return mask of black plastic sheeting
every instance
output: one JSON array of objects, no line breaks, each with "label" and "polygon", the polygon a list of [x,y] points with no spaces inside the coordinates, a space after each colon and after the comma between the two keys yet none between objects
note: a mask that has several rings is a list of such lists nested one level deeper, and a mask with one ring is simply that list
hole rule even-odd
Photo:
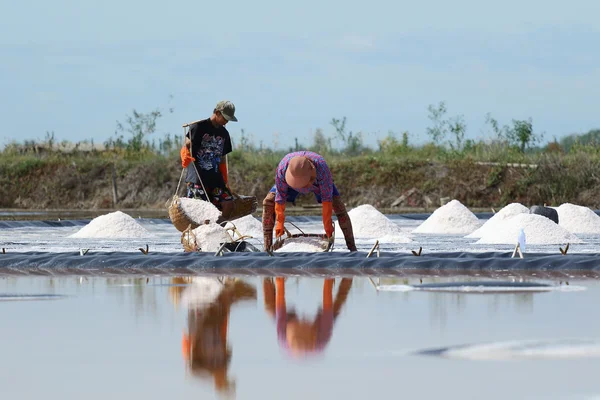
[{"label": "black plastic sheeting", "polygon": [[23,252],[0,254],[0,275],[40,274],[44,275],[63,274],[90,274],[94,275],[115,274],[208,274],[227,275],[272,275],[282,273],[288,275],[432,275],[453,275],[460,273],[476,276],[500,276],[520,271],[533,276],[541,277],[545,275],[558,279],[571,277],[600,278],[600,257],[596,254],[582,254],[556,255],[528,253],[525,258],[511,258],[512,253],[489,252],[483,253],[456,252],[438,253],[416,256],[409,254],[381,254],[378,258],[375,253],[368,257],[366,252],[343,253],[339,252],[321,253],[275,253],[273,257],[265,253],[240,252],[236,253],[225,253],[221,256],[216,256],[212,253],[191,252],[173,253],[89,252],[84,255],[77,253]]}]

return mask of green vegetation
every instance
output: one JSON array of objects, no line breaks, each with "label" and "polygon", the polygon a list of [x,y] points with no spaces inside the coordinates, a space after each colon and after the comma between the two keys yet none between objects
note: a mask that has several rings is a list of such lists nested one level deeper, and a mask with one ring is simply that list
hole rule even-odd
[{"label": "green vegetation", "polygon": [[[273,183],[274,171],[280,159],[289,151],[308,149],[323,155],[330,165],[337,185],[349,206],[368,203],[384,208],[395,206],[433,209],[439,206],[441,197],[456,198],[469,207],[495,208],[517,201],[526,205],[570,202],[597,208],[600,204],[600,152],[597,144],[600,139],[600,130],[596,129],[580,135],[572,134],[541,147],[543,135],[534,130],[533,120],[513,120],[508,124],[502,125],[490,115],[486,115],[487,138],[478,140],[466,139],[467,126],[462,115],[449,116],[445,102],[428,106],[430,125],[425,131],[431,141],[421,145],[411,144],[409,132],[390,133],[373,148],[364,144],[364,132],[348,131],[346,117],[331,119],[328,136],[321,128],[314,132],[312,143],[305,145],[294,139],[294,145],[283,149],[271,148],[255,142],[243,129],[237,137],[233,137],[234,151],[229,158],[232,189],[240,194],[255,195],[261,200]],[[157,108],[145,114],[134,110],[121,122],[117,121],[114,137],[99,145],[90,140],[76,143],[56,142],[54,132],[47,132],[44,141],[11,142],[2,150],[0,160],[0,208],[121,208],[163,207],[166,200],[175,193],[181,174],[179,154],[183,141],[182,135],[164,134],[162,138],[156,138],[157,120],[165,113]],[[119,196],[115,205],[113,198],[113,169],[115,173]],[[303,196],[299,203],[314,204],[313,197]]]}]

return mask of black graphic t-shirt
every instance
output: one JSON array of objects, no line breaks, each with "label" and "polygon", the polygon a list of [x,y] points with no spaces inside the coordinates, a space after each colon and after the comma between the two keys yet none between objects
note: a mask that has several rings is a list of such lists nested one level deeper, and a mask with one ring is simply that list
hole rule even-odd
[{"label": "black graphic t-shirt", "polygon": [[[204,181],[205,176],[209,178],[215,175],[220,175],[219,169],[219,165],[224,156],[232,151],[232,146],[229,133],[225,127],[216,127],[211,123],[210,119],[205,119],[191,126],[186,136],[191,139],[192,143],[191,155],[197,160],[194,163]],[[191,163],[187,168],[187,182],[199,183],[193,166]]]}]

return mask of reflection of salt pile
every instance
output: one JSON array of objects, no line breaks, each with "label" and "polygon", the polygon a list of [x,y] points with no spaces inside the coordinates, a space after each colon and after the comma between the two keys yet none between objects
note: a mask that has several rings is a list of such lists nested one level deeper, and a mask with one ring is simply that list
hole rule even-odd
[{"label": "reflection of salt pile", "polygon": [[443,206],[437,209],[420,225],[416,229],[411,232],[415,233],[448,234],[469,234],[479,227],[480,221],[470,210],[457,200],[452,200]]},{"label": "reflection of salt pile", "polygon": [[263,233],[262,228],[262,223],[251,215],[247,215],[227,224],[225,228],[231,228],[233,223],[240,233],[245,236],[251,236],[254,238],[262,238]]},{"label": "reflection of salt pile", "polygon": [[197,309],[203,308],[211,304],[216,299],[223,289],[223,285],[217,278],[207,277],[193,277],[190,285],[185,288],[181,297],[181,302],[186,308]]},{"label": "reflection of salt pile", "polygon": [[[354,208],[348,212],[350,218],[352,223],[353,233],[355,237],[384,239],[384,241],[399,243],[408,243],[413,241],[403,233],[400,227],[371,205],[365,204]],[[336,237],[343,237],[343,234],[337,223],[336,226]]]},{"label": "reflection of salt pile", "polygon": [[200,225],[195,229],[192,232],[196,239],[196,244],[200,251],[209,252],[214,252],[218,251],[222,243],[231,242],[231,238],[225,229],[218,224],[211,222],[212,223]]},{"label": "reflection of salt pile", "polygon": [[527,244],[552,244],[581,243],[581,240],[574,235],[551,220],[541,215],[521,213],[510,218],[497,225],[493,231],[486,232],[483,237],[476,242],[476,244],[508,244],[515,245],[521,228],[524,230]]},{"label": "reflection of salt pile", "polygon": [[529,209],[523,205],[519,203],[511,203],[506,206],[499,211],[495,214],[483,225],[478,229],[465,237],[468,238],[480,238],[486,234],[495,230],[497,226],[507,219],[521,213],[529,213]]},{"label": "reflection of salt pile", "polygon": [[79,231],[69,236],[73,238],[140,238],[152,236],[149,231],[139,224],[130,216],[120,211],[116,211],[111,213],[96,217]]},{"label": "reflection of salt pile", "polygon": [[190,219],[198,224],[202,224],[205,220],[209,220],[213,222],[217,220],[221,213],[213,204],[207,201],[182,197],[179,198],[180,204],[182,210]]},{"label": "reflection of salt pile", "polygon": [[309,237],[295,237],[293,238],[286,238],[281,248],[277,249],[276,252],[323,252],[324,250],[322,246],[323,240],[319,238]]},{"label": "reflection of salt pile", "polygon": [[591,234],[596,234],[600,233],[600,217],[593,211],[589,208],[568,203],[565,203],[555,208],[558,213],[559,219],[559,225],[572,233]]}]

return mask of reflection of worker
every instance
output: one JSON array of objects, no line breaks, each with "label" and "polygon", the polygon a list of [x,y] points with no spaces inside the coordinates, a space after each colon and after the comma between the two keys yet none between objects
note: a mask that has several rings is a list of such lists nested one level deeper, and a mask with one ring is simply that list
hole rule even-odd
[{"label": "reflection of worker", "polygon": [[346,300],[352,284],[352,278],[343,278],[340,283],[335,300],[333,300],[333,294],[334,278],[328,278],[324,280],[322,306],[312,321],[298,316],[294,310],[287,310],[285,295],[285,281],[283,277],[276,277],[274,286],[272,278],[264,278],[263,284],[265,307],[268,313],[275,318],[279,343],[283,348],[287,349],[295,356],[300,356],[322,351],[326,346],[331,338],[334,323]]},{"label": "reflection of worker", "polygon": [[182,345],[183,356],[192,375],[204,378],[211,377],[218,392],[232,392],[235,388],[235,384],[228,379],[228,369],[231,358],[231,350],[227,344],[227,332],[229,315],[232,304],[245,299],[256,299],[256,289],[250,285],[238,279],[226,279],[223,283],[215,278],[193,278],[191,285],[185,288],[181,293],[180,304],[188,306],[188,332],[183,334]]}]

